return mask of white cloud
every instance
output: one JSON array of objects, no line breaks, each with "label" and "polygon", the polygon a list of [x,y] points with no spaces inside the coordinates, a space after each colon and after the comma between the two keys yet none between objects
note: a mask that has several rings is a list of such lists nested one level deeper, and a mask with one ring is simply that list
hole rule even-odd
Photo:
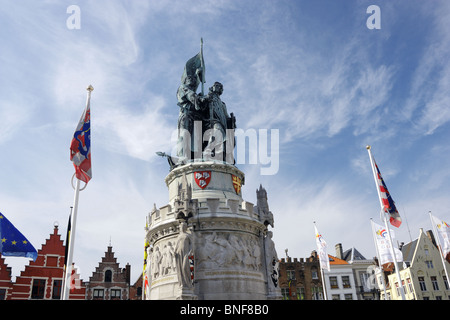
[{"label": "white cloud", "polygon": [[448,57],[450,54],[450,37],[447,31],[447,27],[450,20],[450,6],[448,2],[436,2],[431,14],[434,18],[433,30],[427,40],[427,46],[423,52],[421,60],[416,68],[411,87],[410,96],[405,105],[404,112],[404,116],[414,124],[414,128],[425,134],[433,134],[436,129],[444,125],[450,121],[450,64]]}]

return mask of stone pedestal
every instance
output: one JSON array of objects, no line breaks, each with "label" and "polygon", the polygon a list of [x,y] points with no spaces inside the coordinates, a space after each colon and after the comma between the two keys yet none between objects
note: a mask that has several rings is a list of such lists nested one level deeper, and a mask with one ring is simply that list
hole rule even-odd
[{"label": "stone pedestal", "polygon": [[[147,274],[150,286],[150,293],[148,299],[240,299],[247,300],[256,299],[281,298],[281,293],[278,287],[274,286],[268,275],[273,276],[273,268],[267,261],[278,260],[273,245],[268,245],[267,228],[269,224],[273,226],[273,217],[266,203],[258,207],[242,199],[240,187],[245,183],[245,175],[233,165],[210,162],[194,162],[174,169],[167,175],[165,181],[169,191],[169,202],[166,206],[153,210],[149,215],[146,239],[150,245],[147,264]],[[183,256],[189,255],[190,268],[186,268],[187,260],[182,260]],[[186,276],[189,270],[192,282],[187,283]]]}]

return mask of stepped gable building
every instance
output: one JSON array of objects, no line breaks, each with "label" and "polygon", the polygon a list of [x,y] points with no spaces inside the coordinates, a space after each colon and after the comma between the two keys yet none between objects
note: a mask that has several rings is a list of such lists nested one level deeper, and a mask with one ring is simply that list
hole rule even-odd
[{"label": "stepped gable building", "polygon": [[[425,232],[421,227],[418,238],[406,244],[402,244],[400,249],[403,255],[403,263],[399,263],[401,281],[399,281],[395,272],[391,272],[385,279],[386,285],[386,292],[381,290],[382,299],[384,299],[385,292],[388,300],[401,300],[400,285],[403,289],[406,300],[450,300],[450,288],[445,271],[450,269],[450,264],[444,259],[445,269],[443,265],[440,252],[436,244],[432,231]],[[382,282],[378,284],[382,288]]]},{"label": "stepped gable building", "polygon": [[0,300],[6,300],[11,297],[12,292],[13,284],[11,280],[11,268],[6,265],[5,263],[5,259],[0,255]]},{"label": "stepped gable building", "polygon": [[121,269],[110,244],[105,254],[98,266],[89,279],[86,290],[86,300],[128,300],[130,296],[130,279],[131,267],[128,263],[125,268]]},{"label": "stepped gable building", "polygon": [[[30,262],[16,279],[15,283],[11,283],[11,277],[10,268],[7,268],[3,260],[0,263],[0,299],[15,300],[28,300],[32,299],[45,300],[60,299],[62,290],[62,286],[64,267],[65,247],[58,233],[58,226],[55,224],[53,232],[50,236],[38,251],[38,256],[35,262],[30,259]],[[80,279],[79,275],[75,270],[72,277],[72,288],[70,292],[69,299],[85,300],[85,287]],[[8,273],[10,282],[8,287]]]}]

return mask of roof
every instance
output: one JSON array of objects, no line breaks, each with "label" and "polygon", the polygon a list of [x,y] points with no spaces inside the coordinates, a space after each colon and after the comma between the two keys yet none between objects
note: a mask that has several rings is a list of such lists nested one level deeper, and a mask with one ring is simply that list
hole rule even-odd
[{"label": "roof", "polygon": [[347,261],[363,260],[367,260],[356,248],[352,247],[351,249],[346,250],[343,254],[343,259]]},{"label": "roof", "polygon": [[331,255],[328,255],[330,261],[330,265],[348,265],[347,261],[340,259]]},{"label": "roof", "polygon": [[416,247],[419,239],[417,239],[413,241],[406,244],[402,246],[401,251],[403,255],[403,261],[407,262],[411,262],[413,258]]}]

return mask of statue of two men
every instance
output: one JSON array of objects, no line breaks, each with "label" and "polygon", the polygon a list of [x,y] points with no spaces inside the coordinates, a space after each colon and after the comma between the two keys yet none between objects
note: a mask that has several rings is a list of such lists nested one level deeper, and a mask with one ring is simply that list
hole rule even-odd
[{"label": "statue of two men", "polygon": [[199,154],[204,159],[214,158],[219,153],[221,160],[225,160],[225,147],[227,139],[227,129],[235,129],[235,120],[233,114],[228,115],[226,104],[222,101],[220,97],[223,92],[223,86],[220,82],[215,82],[207,95],[197,95],[196,90],[198,83],[196,77],[188,75],[178,89],[177,93],[178,105],[180,108],[178,123],[178,137],[177,156],[181,161],[199,158]]}]

